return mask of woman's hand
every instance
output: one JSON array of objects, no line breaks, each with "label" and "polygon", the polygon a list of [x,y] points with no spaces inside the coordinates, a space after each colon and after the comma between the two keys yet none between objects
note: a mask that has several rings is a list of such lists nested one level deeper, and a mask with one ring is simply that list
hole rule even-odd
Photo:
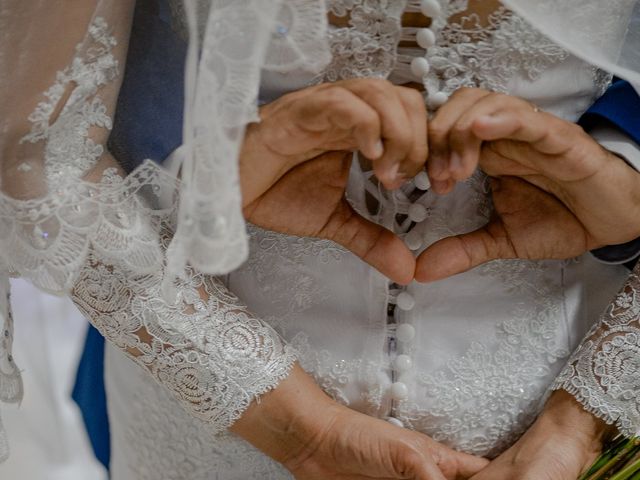
[{"label": "woman's hand", "polygon": [[384,479],[437,480],[464,478],[469,478],[487,465],[487,460],[454,451],[435,442],[424,435],[397,427],[385,421],[373,418],[341,406],[329,399],[299,367],[295,367],[293,373],[273,391],[263,396],[259,403],[255,402],[236,424],[232,427],[233,431],[282,464],[299,480],[351,480]]},{"label": "woman's hand", "polygon": [[539,417],[526,433],[509,449],[490,463],[487,467],[475,476],[472,480],[575,480],[590,466],[600,453],[605,436],[611,433],[611,428],[588,412],[569,394],[561,390],[553,394]]},{"label": "woman's hand", "polygon": [[600,246],[624,243],[640,236],[640,175],[621,159],[601,147],[578,126],[537,110],[530,103],[517,98],[476,89],[462,89],[437,114],[430,126],[429,137],[431,152],[428,168],[434,189],[441,193],[448,193],[456,182],[470,176],[478,165],[490,176],[496,178],[493,183],[494,217],[487,226],[469,234],[444,239],[427,249],[418,260],[416,278],[421,281],[432,281],[465,271],[488,261],[500,258],[561,259],[573,257]]},{"label": "woman's hand", "polygon": [[427,157],[427,117],[422,96],[414,90],[396,86],[384,80],[372,79],[355,79],[311,87],[286,95],[260,109],[261,122],[248,126],[240,159],[240,173],[244,204],[249,204],[258,198],[291,168],[326,152],[360,150],[364,156],[372,160],[374,171],[382,183],[389,189],[396,188],[416,174],[423,166]]}]

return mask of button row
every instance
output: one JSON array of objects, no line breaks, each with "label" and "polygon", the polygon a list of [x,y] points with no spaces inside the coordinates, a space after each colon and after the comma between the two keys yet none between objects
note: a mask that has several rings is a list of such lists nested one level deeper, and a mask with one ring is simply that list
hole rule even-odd
[{"label": "button row", "polygon": [[[431,18],[433,24],[443,12],[439,0],[420,0],[420,10],[423,15]],[[424,79],[430,73],[431,65],[425,57],[416,57],[410,63],[411,74],[420,79]],[[419,46],[426,50],[434,46],[437,40],[435,32],[429,28],[423,28],[416,31],[416,41]],[[401,343],[407,343],[413,341],[416,334],[415,327],[407,322],[396,327],[396,339]],[[401,353],[396,356],[392,363],[392,367],[396,372],[401,374],[410,370],[413,366],[413,359],[408,355]],[[408,216],[411,221],[417,223],[423,222],[428,216],[428,209],[421,204],[415,203],[408,208]],[[392,399],[398,401],[406,399],[409,394],[407,384],[398,380],[389,387],[389,392]],[[414,309],[416,304],[415,299],[409,292],[404,291],[399,293],[396,299],[396,305],[400,310],[407,311]],[[444,92],[435,92],[431,94],[427,92],[426,98],[428,107],[432,109],[439,109],[448,99],[448,95]],[[423,244],[423,240],[418,232],[414,229],[405,235],[405,242],[411,250],[419,250]],[[427,173],[422,171],[414,179],[414,184],[417,189],[424,191],[430,190],[431,186]],[[402,428],[404,423],[394,417],[390,417],[387,422]]]}]

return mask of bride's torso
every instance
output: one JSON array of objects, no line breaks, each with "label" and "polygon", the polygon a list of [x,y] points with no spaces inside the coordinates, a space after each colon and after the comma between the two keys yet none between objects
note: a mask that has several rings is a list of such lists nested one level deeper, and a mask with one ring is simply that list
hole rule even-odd
[{"label": "bride's torso", "polygon": [[[599,265],[589,257],[569,262],[495,262],[447,280],[428,285],[411,284],[404,292],[350,253],[328,241],[290,237],[251,227],[251,256],[246,264],[228,277],[228,287],[299,350],[301,364],[331,396],[357,410],[420,430],[458,449],[479,454],[495,454],[511,444],[536,415],[549,386],[568,355],[616,291],[624,276],[622,268]],[[424,79],[428,92],[427,103],[433,106],[461,86],[476,86],[520,96],[566,119],[574,122],[601,92],[608,78],[564,51],[493,1],[440,1],[445,12],[431,27],[438,41],[427,50],[411,46],[396,48],[399,42],[409,46],[415,38],[416,28],[403,28],[399,22],[407,2],[378,0],[333,0],[328,3],[338,25],[330,29],[331,64],[322,72],[264,73],[262,97],[267,100],[310,83],[359,76],[385,77],[401,83],[420,81],[410,70],[414,57],[425,57],[431,69]],[[107,375],[114,453],[113,478],[175,478],[204,479],[289,478],[281,468],[234,436],[211,437],[165,393],[117,351],[108,350]],[[483,176],[478,174],[444,198],[410,185],[396,193],[380,193],[355,161],[347,196],[357,210],[409,239],[419,249],[442,237],[474,229],[486,222],[491,209]],[[410,208],[417,223],[405,220]],[[277,34],[287,35],[287,27]]]}]

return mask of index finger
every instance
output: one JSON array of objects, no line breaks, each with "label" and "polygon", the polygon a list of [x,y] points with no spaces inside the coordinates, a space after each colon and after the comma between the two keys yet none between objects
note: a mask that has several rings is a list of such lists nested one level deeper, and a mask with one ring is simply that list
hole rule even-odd
[{"label": "index finger", "polygon": [[569,152],[575,144],[577,138],[586,135],[582,128],[575,124],[563,120],[553,115],[538,110],[530,104],[528,108],[504,109],[488,115],[481,115],[473,121],[472,128],[473,133],[481,139],[487,141],[506,139],[525,142],[541,153],[549,155],[563,155]]}]

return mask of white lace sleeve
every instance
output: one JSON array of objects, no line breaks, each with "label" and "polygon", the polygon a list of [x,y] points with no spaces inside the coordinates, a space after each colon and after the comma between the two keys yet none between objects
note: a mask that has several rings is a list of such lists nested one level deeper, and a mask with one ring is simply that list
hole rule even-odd
[{"label": "white lace sleeve", "polygon": [[84,267],[72,295],[73,300],[104,336],[151,373],[156,380],[168,388],[192,415],[206,422],[213,433],[228,428],[258,396],[271,389],[287,376],[295,360],[293,352],[272,329],[250,313],[235,296],[230,293],[219,280],[188,269],[176,282],[177,302],[170,304],[163,300],[161,293],[163,274],[161,270],[147,275],[141,274],[107,263],[97,254],[91,252],[88,264]]},{"label": "white lace sleeve", "polygon": [[596,325],[594,325],[555,382],[554,389],[563,389],[571,393],[589,411],[610,424],[615,424],[623,434],[630,436],[640,434],[640,264],[635,269],[625,285]]},{"label": "white lace sleeve", "polygon": [[[168,276],[167,246],[171,240],[179,205],[180,182],[149,160],[126,177],[105,147],[118,94],[134,3],[129,0],[86,0],[70,10],[58,2],[0,0],[0,280],[10,275],[24,276],[40,288],[59,294],[71,292],[74,300],[101,332],[147,370],[180,400],[187,410],[217,431],[228,427],[256,397],[276,385],[287,374],[295,359],[292,353],[273,330],[252,315],[220,282],[187,267]],[[0,340],[0,401],[19,401],[21,386],[11,354],[11,322],[3,279],[0,288],[0,326],[4,326]],[[8,452],[0,429],[0,459]],[[168,283],[174,288],[171,300],[161,294]],[[215,254],[225,254],[220,247]]]}]

